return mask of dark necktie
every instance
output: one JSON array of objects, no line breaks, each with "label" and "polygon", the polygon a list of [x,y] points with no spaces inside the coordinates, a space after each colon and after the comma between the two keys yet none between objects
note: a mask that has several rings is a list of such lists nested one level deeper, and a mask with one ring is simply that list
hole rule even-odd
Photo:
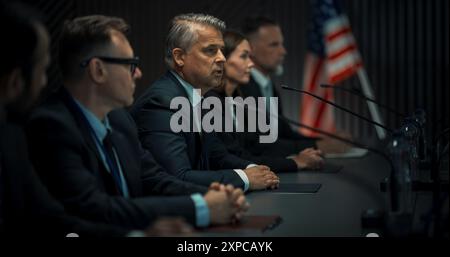
[{"label": "dark necktie", "polygon": [[112,134],[109,130],[106,136],[103,141],[103,144],[105,151],[107,162],[110,169],[111,174],[115,182],[120,194],[123,195],[122,180],[119,172],[119,168],[115,156],[113,149],[113,144],[111,138]]},{"label": "dark necktie", "polygon": [[209,170],[208,153],[207,145],[205,144],[204,140],[204,136],[201,134],[199,134],[200,140],[200,152],[201,150],[200,159],[200,169],[203,170]]},{"label": "dark necktie", "polygon": [[[196,150],[200,152],[199,169],[204,170],[209,170],[209,161],[207,143],[206,145],[205,139],[207,135],[204,134],[207,133],[201,129],[203,128],[200,128],[201,133],[197,133],[199,148],[198,146]],[[199,119],[202,119],[203,117],[207,112],[206,110],[200,109],[200,114]],[[199,104],[201,106],[204,99],[203,100],[203,96]]]}]

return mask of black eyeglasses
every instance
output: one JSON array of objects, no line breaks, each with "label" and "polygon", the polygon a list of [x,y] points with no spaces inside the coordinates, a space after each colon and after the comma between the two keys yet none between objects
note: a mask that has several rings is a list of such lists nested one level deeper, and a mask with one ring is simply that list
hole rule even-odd
[{"label": "black eyeglasses", "polygon": [[133,76],[139,64],[139,57],[127,58],[120,58],[101,56],[94,56],[87,59],[80,63],[80,66],[84,68],[85,67],[86,67],[93,58],[96,58],[109,63],[118,64],[130,65],[130,71]]}]

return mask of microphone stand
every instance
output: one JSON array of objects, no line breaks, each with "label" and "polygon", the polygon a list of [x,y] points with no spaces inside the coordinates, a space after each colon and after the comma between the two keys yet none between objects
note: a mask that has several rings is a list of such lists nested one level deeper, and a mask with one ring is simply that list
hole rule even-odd
[{"label": "microphone stand", "polygon": [[[306,128],[333,138],[370,151],[378,154],[386,159],[391,166],[388,185],[391,204],[391,208],[385,221],[387,228],[389,234],[395,236],[402,236],[410,234],[413,214],[411,192],[410,169],[409,168],[411,153],[405,142],[407,138],[404,130],[408,131],[407,127],[403,126],[402,129],[394,131],[387,127],[336,104],[306,91],[285,86],[282,86],[283,89],[294,91],[309,95],[348,113],[377,126],[381,127],[390,133],[394,137],[391,144],[392,153],[396,158],[396,166],[390,157],[383,152],[365,145],[341,138],[333,134],[326,132],[298,123],[296,125]],[[399,199],[400,193],[402,197],[402,203]],[[370,213],[366,212],[367,216],[370,217]],[[294,125],[296,122],[290,121]]]},{"label": "microphone stand", "polygon": [[[423,128],[423,124],[425,121],[425,114],[421,109],[417,110],[412,118],[409,117],[404,119],[404,123],[399,131],[405,136],[414,147],[412,151],[413,159],[415,161],[414,170],[416,170],[416,166],[423,168],[431,168],[430,161],[424,160],[421,157],[425,156],[426,150]],[[309,92],[304,90],[294,88],[282,85],[283,89],[297,92],[311,96],[332,106],[359,118],[369,123],[380,127],[392,134],[394,130],[350,110]],[[417,181],[413,181],[413,191],[432,191],[432,183]],[[382,191],[386,191],[386,185],[382,181],[380,187]],[[325,85],[320,85],[325,88],[339,88],[336,87]],[[375,104],[380,104],[372,99],[371,99]],[[359,97],[367,98],[364,95]]]},{"label": "microphone stand", "polygon": [[[404,123],[398,132],[406,139],[410,141],[410,146],[413,146],[412,157],[412,161],[416,161],[421,165],[412,165],[414,170],[418,166],[427,168],[428,166],[430,168],[431,176],[433,181],[431,183],[416,181],[412,181],[412,191],[433,191],[433,210],[437,209],[435,204],[440,196],[441,189],[441,185],[438,174],[439,164],[439,157],[435,156],[437,152],[432,154],[430,162],[427,161],[426,155],[427,149],[424,132],[425,114],[423,110],[419,109],[414,113],[413,117],[404,118]],[[337,108],[353,115],[361,119],[384,129],[393,134],[393,130],[388,128],[383,125],[358,114],[352,111],[327,100],[311,93],[306,91],[282,85],[283,89],[294,91],[308,95],[327,103]],[[405,116],[388,107],[380,104],[374,100],[346,89],[345,91],[350,92],[366,100],[371,101],[385,108],[399,116]],[[334,87],[327,85],[321,85],[321,87],[337,89],[339,87]],[[360,144],[353,144],[356,146],[370,150],[372,149],[366,148]],[[386,189],[386,184],[382,182],[381,187],[383,192],[383,184]],[[340,140],[334,136],[328,133],[328,136]],[[394,170],[392,166],[391,171],[391,179],[393,178],[392,173]],[[441,134],[448,133],[448,129]],[[296,123],[292,121],[288,122],[292,124]],[[445,189],[448,189],[448,183]],[[389,188],[392,190],[392,184]],[[392,191],[391,192],[391,199],[392,197]],[[437,225],[435,222],[435,228]]]},{"label": "microphone stand", "polygon": [[[408,117],[404,114],[399,112],[392,108],[362,94],[349,89],[343,87],[324,84],[322,84],[319,86],[326,89],[339,90],[344,91],[363,99],[374,103],[379,106],[394,114],[398,117],[403,119],[403,130],[405,134],[411,141],[415,141],[414,144],[416,148],[413,152],[416,154],[415,159],[417,159],[419,167],[426,168],[432,167],[427,158],[427,152],[424,129],[425,121],[425,112],[421,109],[416,110],[412,117]],[[413,133],[407,129],[414,131]]]},{"label": "microphone stand", "polygon": [[[403,119],[402,130],[405,136],[410,140],[410,144],[414,147],[412,151],[414,161],[416,161],[416,166],[419,172],[421,170],[428,170],[431,181],[422,181],[421,177],[415,174],[418,179],[412,182],[412,187],[413,191],[433,191],[433,199],[439,198],[442,190],[448,190],[448,183],[442,185],[439,176],[439,172],[440,156],[438,144],[439,138],[448,133],[449,129],[445,129],[437,138],[434,145],[429,148],[427,146],[424,129],[425,123],[425,112],[421,109],[417,109],[411,117],[397,111],[392,108],[353,90],[338,86],[323,84],[320,87],[328,89],[344,91],[363,99],[372,102]],[[382,184],[382,187],[385,192],[386,185]],[[439,213],[435,215],[438,217]]]},{"label": "microphone stand", "polygon": [[[399,185],[400,183],[397,176],[400,170],[397,170],[391,157],[385,153],[377,149],[358,142],[353,141],[319,129],[297,122],[291,120],[282,116],[278,116],[282,119],[295,125],[315,132],[357,147],[363,148],[384,158],[388,162],[390,167],[389,184],[390,209],[387,213],[371,210],[364,211],[361,217],[363,227],[370,229],[381,229],[385,231],[388,236],[402,236],[409,235],[412,222],[412,214],[404,213],[400,212],[400,205],[399,192],[400,190]],[[394,137],[402,134],[397,132],[394,133]]]}]

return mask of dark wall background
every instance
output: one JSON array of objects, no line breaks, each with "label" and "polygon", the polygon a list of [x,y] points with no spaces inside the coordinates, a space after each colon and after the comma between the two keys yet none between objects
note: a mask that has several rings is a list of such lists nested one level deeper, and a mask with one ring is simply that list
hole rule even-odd
[{"label": "dark wall background", "polygon": [[[449,0],[343,0],[343,8],[348,15],[371,82],[377,99],[401,112],[410,113],[420,106],[427,111],[429,131],[438,131],[448,126],[449,106]],[[303,68],[303,61],[306,50],[306,29],[310,13],[308,1],[288,0],[249,0],[241,1],[219,0],[212,1],[200,0],[155,0],[151,1],[139,0],[72,0],[66,1],[40,0],[30,2],[44,12],[53,38],[57,41],[59,30],[64,19],[82,15],[93,14],[113,15],[122,17],[130,23],[132,30],[130,39],[137,55],[141,57],[144,76],[137,84],[137,96],[165,71],[162,54],[165,34],[168,22],[174,15],[186,12],[202,12],[212,14],[226,21],[229,27],[237,27],[246,15],[262,14],[271,16],[280,22],[285,35],[285,43],[288,53],[285,64],[285,74],[276,81],[295,87],[301,87]],[[376,136],[373,127],[337,110],[338,127],[351,131],[353,136],[366,140],[372,139]],[[364,115],[369,116],[365,103],[345,93],[337,93],[336,101]],[[282,92],[284,108],[289,118],[298,119],[299,96]],[[400,119],[381,109],[382,116],[389,127],[400,126]],[[49,72],[51,88],[59,84],[57,68],[54,64]],[[344,81],[343,86],[350,87],[360,87],[357,77]]]}]

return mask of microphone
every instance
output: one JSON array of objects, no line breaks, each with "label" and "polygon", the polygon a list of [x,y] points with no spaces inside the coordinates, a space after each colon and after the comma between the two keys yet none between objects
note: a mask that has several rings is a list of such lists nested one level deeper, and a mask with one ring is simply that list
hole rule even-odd
[{"label": "microphone", "polygon": [[[408,173],[410,163],[406,163],[408,154],[405,155],[405,151],[409,152],[410,150],[401,147],[399,147],[405,143],[399,143],[406,139],[417,138],[417,135],[423,134],[423,125],[425,121],[425,115],[423,110],[416,111],[411,119],[405,119],[402,127],[396,131],[345,108],[318,96],[303,90],[297,89],[282,85],[283,89],[294,91],[306,94],[325,102],[337,108],[353,115],[370,123],[380,127],[391,133],[393,137],[390,146],[392,156],[391,156],[379,150],[360,143],[355,142],[321,130],[316,128],[311,127],[304,124],[293,121],[281,115],[279,117],[287,122],[295,125],[327,136],[334,139],[365,149],[382,157],[390,164],[390,171],[389,178],[390,180],[389,187],[390,207],[393,214],[397,213],[399,211],[412,210],[406,206],[413,203],[405,198],[414,186],[414,181],[410,181],[411,178],[405,180],[401,178],[410,173]],[[406,183],[410,184],[409,189],[404,187],[401,183]],[[433,197],[434,202],[437,197]],[[415,129],[412,131],[409,129]],[[399,192],[405,190],[405,192]]]},{"label": "microphone", "polygon": [[365,149],[378,155],[382,157],[389,163],[390,169],[390,174],[389,176],[391,181],[389,185],[390,192],[391,206],[391,211],[396,212],[399,208],[399,203],[398,186],[396,182],[395,173],[395,167],[393,162],[389,155],[377,149],[361,143],[353,141],[319,129],[291,120],[281,115],[277,116],[287,122],[295,125],[315,132],[354,146]]},{"label": "microphone", "polygon": [[[274,116],[294,125],[304,128],[329,137],[348,144],[365,149],[376,154],[380,156],[387,161],[390,167],[390,174],[389,176],[391,183],[389,183],[390,194],[391,204],[391,209],[394,213],[399,210],[399,189],[396,177],[396,169],[393,161],[390,156],[383,152],[379,150],[364,144],[353,141],[319,129],[309,126],[305,124],[294,121],[287,118],[282,115],[276,115],[272,113],[269,113],[270,116]],[[259,112],[259,108],[251,107],[248,108],[254,109]],[[282,87],[285,88],[291,89],[290,87],[284,86]],[[397,133],[393,133],[394,136],[399,134]],[[292,90],[297,91],[296,88]],[[236,103],[238,105],[242,105],[237,103]]]},{"label": "microphone", "polygon": [[294,91],[311,96],[324,102],[333,106],[338,109],[351,114],[371,124],[375,125],[384,129],[390,133],[393,133],[393,130],[379,123],[365,117],[348,109],[334,103],[316,95],[311,93],[304,90],[293,88],[283,85],[282,84],[282,88],[287,90]]},{"label": "microphone", "polygon": [[[425,114],[424,110],[418,108],[411,117],[404,118],[403,123],[401,127],[398,131],[403,134],[404,137],[409,140],[410,143],[413,147],[412,152],[414,157],[422,168],[428,168],[430,165],[428,160],[426,160],[426,143],[424,134]],[[359,118],[384,129],[391,133],[394,133],[393,129],[390,129],[381,124],[378,123],[363,116],[343,107],[311,93],[304,90],[297,89],[282,85],[282,88],[285,89],[298,92],[309,95],[320,100],[337,108],[353,115]]]},{"label": "microphone", "polygon": [[[417,148],[417,158],[421,160],[426,160],[426,144],[424,132],[425,120],[425,111],[421,109],[417,109],[411,117],[407,117],[407,115],[399,112],[392,108],[373,99],[368,97],[365,95],[355,91],[343,87],[339,87],[331,85],[325,84],[321,84],[320,87],[329,89],[338,90],[344,91],[354,95],[367,101],[373,102],[379,106],[394,114],[398,117],[403,119],[403,126],[405,129],[404,131],[405,135],[411,139],[418,140],[415,144]],[[414,130],[414,133],[410,132]],[[424,164],[423,166],[428,166]]]},{"label": "microphone", "polygon": [[400,118],[402,118],[406,117],[406,115],[397,111],[392,108],[373,99],[368,97],[365,95],[361,93],[343,87],[330,85],[325,84],[321,84],[320,87],[328,89],[339,90],[350,93],[351,94],[363,99],[374,103],[388,111],[394,114]]},{"label": "microphone", "polygon": [[[405,119],[406,123],[400,129],[395,131],[392,129],[388,128],[381,124],[369,119],[350,110],[336,104],[323,98],[306,91],[282,85],[283,89],[294,91],[305,94],[309,95],[335,107],[370,123],[380,127],[391,133],[395,137],[392,141],[394,145],[402,135],[405,139],[417,138],[417,134],[421,135],[421,130],[420,126],[417,126],[418,121],[415,118],[416,122],[411,122]],[[359,143],[342,138],[333,134],[322,131],[288,119],[282,116],[279,116],[283,119],[286,120],[290,123],[316,132],[355,146],[366,149],[372,152],[384,157],[388,161],[391,166],[390,178],[391,182],[389,185],[391,202],[391,207],[394,212],[399,209],[399,199],[397,181],[396,177],[396,173],[401,171],[396,169],[393,161],[389,156],[382,152],[375,149]],[[411,128],[414,128],[415,133],[411,133]],[[414,115],[417,116],[422,116],[420,115]]]}]

